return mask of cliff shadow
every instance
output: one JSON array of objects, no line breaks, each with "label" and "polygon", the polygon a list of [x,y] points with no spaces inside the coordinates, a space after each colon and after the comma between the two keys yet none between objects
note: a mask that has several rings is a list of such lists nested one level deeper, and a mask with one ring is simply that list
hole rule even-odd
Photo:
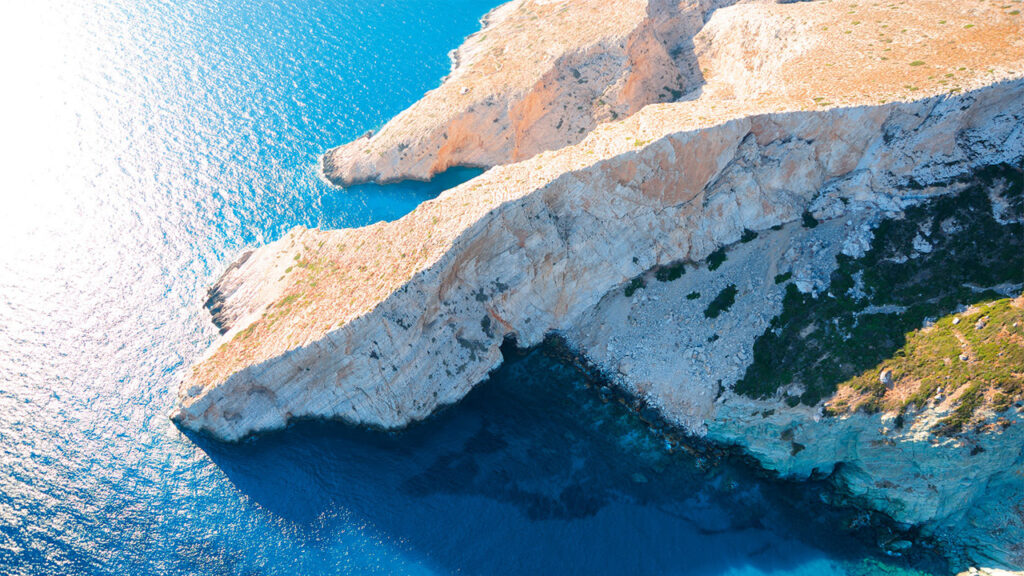
[{"label": "cliff shadow", "polygon": [[333,423],[304,423],[236,445],[195,440],[250,502],[300,527],[298,537],[320,542],[334,533],[361,525],[388,540],[402,542],[407,553],[446,572],[485,574],[551,573],[660,573],[685,567],[685,573],[715,574],[746,565],[765,570],[786,570],[830,559],[882,558],[864,540],[874,541],[874,533],[846,531],[862,512],[826,508],[819,499],[824,483],[793,484],[762,479],[743,466],[724,460],[717,465],[685,451],[666,451],[663,439],[625,406],[600,394],[592,381],[548,346],[521,354],[509,352],[504,365],[459,404],[401,432],[370,431]]}]

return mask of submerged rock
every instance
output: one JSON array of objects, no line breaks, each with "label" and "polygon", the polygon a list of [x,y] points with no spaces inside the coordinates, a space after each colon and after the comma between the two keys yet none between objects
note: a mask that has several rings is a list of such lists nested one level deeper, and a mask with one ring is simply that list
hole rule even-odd
[{"label": "submerged rock", "polygon": [[887,553],[898,555],[905,553],[913,547],[913,543],[907,540],[894,540],[887,543],[884,547]]}]

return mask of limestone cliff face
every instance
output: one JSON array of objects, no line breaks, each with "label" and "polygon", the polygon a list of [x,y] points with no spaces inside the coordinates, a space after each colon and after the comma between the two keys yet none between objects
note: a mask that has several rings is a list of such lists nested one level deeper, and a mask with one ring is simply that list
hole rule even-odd
[{"label": "limestone cliff face", "polygon": [[853,103],[857,96],[870,96],[872,102],[908,99],[930,91],[964,90],[984,71],[994,80],[1015,69],[1020,56],[1002,57],[1022,49],[1020,21],[988,7],[920,0],[901,7],[856,6],[852,9],[818,3],[778,4],[765,0],[515,0],[492,11],[484,20],[485,27],[453,53],[453,70],[444,83],[375,133],[330,151],[323,156],[324,175],[338,185],[426,178],[455,165],[487,167],[528,159],[538,153],[580,143],[596,126],[632,115],[648,104],[686,100],[785,100],[790,108],[810,108]]},{"label": "limestone cliff face", "polygon": [[[443,246],[439,256],[362,313],[337,327],[346,312],[329,317],[324,334],[211,382],[225,362],[246,353],[248,331],[270,331],[256,346],[282,345],[325,328],[315,322],[333,304],[303,293],[274,301],[279,292],[240,288],[225,297],[224,307],[232,317],[262,318],[234,333],[212,359],[196,368],[182,395],[179,418],[184,425],[232,440],[255,431],[281,427],[295,417],[330,417],[391,428],[426,416],[439,405],[456,401],[500,362],[499,345],[509,335],[525,346],[538,344],[548,332],[570,329],[609,290],[654,265],[679,259],[698,261],[723,244],[735,242],[744,229],[761,230],[798,219],[807,209],[826,206],[836,218],[840,197],[863,210],[899,208],[901,202],[929,194],[927,188],[902,198],[900,191],[912,180],[920,184],[943,181],[988,164],[1020,162],[1023,155],[1024,82],[1017,79],[961,96],[859,108],[750,116],[707,128],[672,133],[655,142],[523,187],[506,188],[508,182],[543,174],[546,156],[512,167],[495,169],[425,205],[419,219],[434,221],[448,207],[467,204],[487,187],[501,191]],[[400,220],[361,234],[300,230],[264,248],[230,271],[220,284],[257,287],[278,282],[286,267],[315,268],[324,276],[307,276],[298,283],[348,296],[344,289],[323,286],[338,279],[334,257],[348,247],[392,272],[403,248],[387,242],[388,230],[404,229]],[[935,151],[936,141],[946,141],[945,149]]]},{"label": "limestone cliff face", "polygon": [[832,479],[857,502],[885,512],[898,521],[922,526],[959,552],[959,565],[1024,567],[1024,549],[1021,544],[1024,533],[1024,487],[1021,480],[1024,475],[1024,411],[1012,410],[1000,419],[992,415],[990,425],[961,438],[937,438],[929,429],[944,412],[927,409],[902,430],[897,428],[892,414],[867,415],[860,413],[841,418],[823,418],[812,409],[790,409],[777,402],[759,402],[730,394],[720,402],[713,418],[708,422],[709,438],[740,446],[768,468],[795,479],[833,474]]},{"label": "limestone cliff face", "polygon": [[700,76],[691,42],[710,10],[731,0],[698,0],[676,3],[666,0],[582,0],[571,2],[544,0],[515,0],[492,11],[485,19],[485,27],[453,54],[453,70],[443,85],[388,123],[379,132],[328,152],[323,159],[325,176],[339,186],[368,181],[384,182],[405,179],[426,179],[455,165],[487,167],[525,159],[539,153],[580,142],[597,124],[630,115],[650,103],[671,101],[698,86]]},{"label": "limestone cliff face", "polygon": [[[785,402],[788,390],[763,401],[736,394],[731,388],[752,361],[754,343],[781,311],[786,285],[775,279],[788,272],[796,286],[825,295],[838,253],[862,256],[871,228],[886,212],[856,207],[811,229],[795,222],[774,230],[762,230],[756,240],[731,246],[726,261],[713,270],[705,264],[689,264],[683,277],[662,283],[649,274],[644,288],[628,296],[621,288],[608,292],[598,305],[584,313],[563,336],[616,385],[647,400],[669,420],[717,442],[740,447],[767,468],[789,478],[829,477],[854,501],[882,511],[901,522],[922,526],[963,554],[958,560],[963,565],[999,566],[1024,564],[1024,549],[1018,544],[1024,534],[1024,408],[1013,408],[1002,414],[986,413],[975,431],[954,437],[936,436],[934,429],[957,405],[951,402],[933,402],[898,419],[896,413],[825,415],[821,406],[792,406]],[[727,286],[736,286],[735,304],[715,319],[704,314],[710,300]],[[900,213],[896,205],[889,205],[891,215]]]},{"label": "limestone cliff face", "polygon": [[[671,420],[697,434],[742,446],[766,466],[794,477],[832,473],[850,493],[908,523],[928,522],[936,531],[964,514],[996,513],[977,491],[1006,494],[1019,490],[1020,437],[979,437],[972,445],[938,442],[918,427],[895,433],[881,415],[824,419],[818,409],[747,399],[727,390],[749,364],[751,344],[781,307],[782,291],[772,280],[783,265],[806,290],[823,289],[838,252],[862,252],[871,221],[952,189],[941,185],[986,166],[1024,162],[1024,36],[1020,18],[998,7],[922,0],[896,6],[853,7],[824,2],[772,3],[517,0],[499,8],[457,54],[451,78],[376,134],[327,153],[326,174],[338,183],[427,177],[454,164],[496,166],[478,178],[442,194],[397,222],[333,231],[299,229],[247,255],[230,267],[211,292],[210,306],[226,333],[184,379],[173,418],[183,426],[227,441],[283,426],[296,418],[330,418],[386,428],[399,427],[460,399],[502,361],[499,346],[508,336],[527,347],[559,331],[620,385],[649,399]],[[675,261],[699,262],[720,247],[738,242],[746,229],[763,233],[713,275],[693,271],[680,283],[623,303],[623,284],[654,266]],[[739,313],[706,320],[680,290],[718,292],[726,281],[737,286]],[[807,211],[824,223],[811,231],[798,224]],[[993,562],[1020,562],[1011,550]],[[986,542],[988,532],[962,536]]]}]

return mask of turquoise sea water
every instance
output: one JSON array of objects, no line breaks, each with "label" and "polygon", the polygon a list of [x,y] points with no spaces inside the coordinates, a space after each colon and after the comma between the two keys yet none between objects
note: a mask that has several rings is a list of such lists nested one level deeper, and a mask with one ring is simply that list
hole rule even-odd
[{"label": "turquoise sea water", "polygon": [[449,68],[446,53],[472,31],[495,0],[433,0],[101,1],[8,0],[0,8],[2,167],[0,190],[0,574],[654,574],[867,574],[902,567],[878,555],[869,535],[843,532],[852,511],[831,511],[819,503],[819,488],[763,481],[728,463],[710,467],[695,457],[666,451],[661,440],[617,404],[601,402],[575,371],[540,351],[514,360],[460,405],[401,434],[370,433],[335,425],[304,425],[241,445],[224,446],[184,436],[166,420],[182,370],[215,339],[216,331],[201,307],[206,287],[242,248],[274,240],[294,225],[339,227],[396,218],[473,172],[450,173],[441,183],[333,190],[316,177],[319,153],[380,125],[436,85]]}]

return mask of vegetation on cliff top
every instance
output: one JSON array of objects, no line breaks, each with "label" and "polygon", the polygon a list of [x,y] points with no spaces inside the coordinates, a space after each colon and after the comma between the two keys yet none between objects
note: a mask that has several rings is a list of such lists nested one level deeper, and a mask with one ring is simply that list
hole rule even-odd
[{"label": "vegetation on cliff top", "polygon": [[[782,312],[754,344],[754,361],[734,390],[751,397],[768,397],[795,384],[802,392],[799,401],[812,406],[846,388],[829,410],[834,413],[855,409],[904,411],[910,406],[923,404],[941,392],[966,407],[944,426],[947,432],[958,432],[982,404],[1003,408],[1023,397],[1019,378],[1007,378],[1020,351],[1020,308],[1011,305],[992,287],[1024,284],[1024,227],[1018,222],[1002,224],[994,217],[989,190],[999,190],[1004,202],[1002,218],[1017,220],[1024,214],[1024,177],[1019,167],[1002,166],[977,173],[968,190],[907,209],[904,218],[883,221],[875,232],[870,250],[860,260],[841,255],[827,294],[814,297],[788,285]],[[988,315],[989,328],[957,330],[966,340],[954,348],[949,338],[955,311],[976,303],[975,311],[957,321],[962,325],[977,314]],[[884,385],[879,372],[887,367],[893,369],[891,384]],[[955,366],[964,350],[970,359],[965,366]],[[935,328],[921,330],[938,319]]]},{"label": "vegetation on cliff top", "polygon": [[852,402],[869,410],[882,409],[904,413],[912,406],[923,407],[931,400],[942,401],[948,398],[957,404],[956,409],[939,423],[939,432],[949,434],[960,432],[971,423],[978,408],[987,405],[997,412],[1003,411],[1024,396],[1024,297],[1001,299],[976,305],[961,313],[946,316],[931,326],[908,333],[906,344],[874,370],[867,371],[847,382],[855,394],[829,406],[831,411],[846,411]]}]

